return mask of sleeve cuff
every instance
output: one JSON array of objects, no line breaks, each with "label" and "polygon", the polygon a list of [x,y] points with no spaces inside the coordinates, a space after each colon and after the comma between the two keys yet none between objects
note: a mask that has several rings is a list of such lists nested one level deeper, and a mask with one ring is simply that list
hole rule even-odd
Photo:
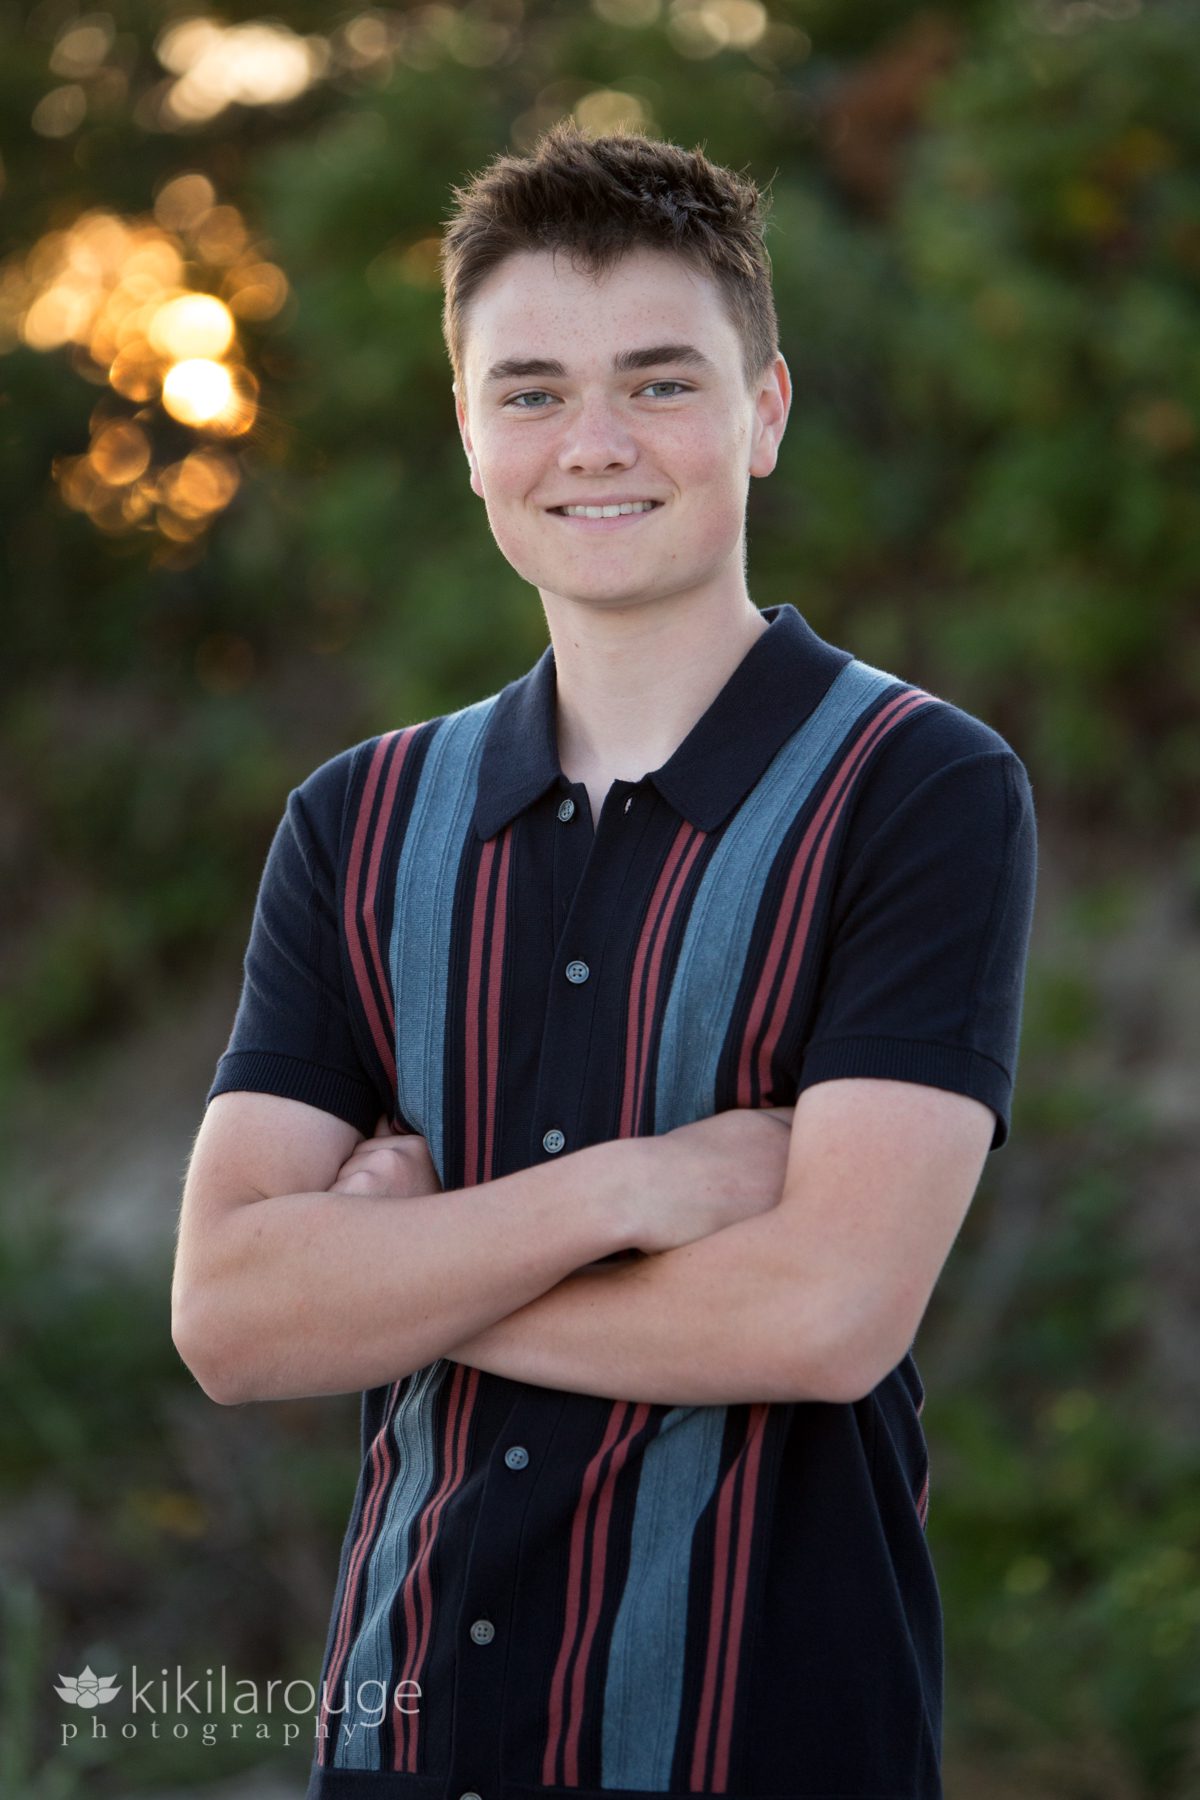
[{"label": "sleeve cuff", "polygon": [[206,1097],[206,1105],[218,1094],[231,1091],[250,1091],[268,1093],[297,1100],[334,1115],[369,1136],[384,1108],[377,1092],[341,1070],[321,1066],[275,1052],[248,1050],[225,1053],[218,1062],[215,1079]]},{"label": "sleeve cuff", "polygon": [[990,1151],[1004,1146],[1009,1134],[1012,1082],[1007,1072],[991,1059],[965,1046],[883,1037],[825,1039],[806,1048],[797,1085],[798,1091],[824,1080],[852,1077],[871,1077],[902,1080],[938,1087],[977,1099],[995,1111],[996,1121]]}]

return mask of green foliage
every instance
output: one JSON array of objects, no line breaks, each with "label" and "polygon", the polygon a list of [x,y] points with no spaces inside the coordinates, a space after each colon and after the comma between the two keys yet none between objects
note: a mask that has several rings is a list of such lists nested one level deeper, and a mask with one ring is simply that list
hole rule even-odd
[{"label": "green foliage", "polygon": [[[0,1793],[52,1800],[195,1779],[199,1722],[189,1739],[153,1737],[142,1718],[134,1752],[119,1736],[129,1696],[121,1701],[107,1739],[91,1740],[88,1714],[73,1715],[52,1696],[58,1674],[140,1666],[144,1675],[178,1663],[192,1675],[225,1663],[232,1692],[238,1679],[315,1681],[339,1544],[353,1490],[354,1400],[296,1403],[247,1411],[216,1408],[198,1389],[171,1344],[167,1275],[159,1268],[135,1272],[82,1259],[58,1213],[28,1215],[6,1201],[0,1212],[0,1497],[9,1550],[23,1547],[32,1580],[6,1569],[0,1577]],[[241,1743],[222,1731],[202,1751],[209,1778],[262,1762],[265,1749],[251,1740],[258,1713],[238,1713],[246,1723]],[[309,1744],[283,1749],[277,1708],[266,1754],[275,1746],[281,1769],[293,1775]],[[77,1739],[64,1748],[57,1731],[65,1720],[82,1721]]]},{"label": "green foliage", "polygon": [[945,1606],[948,1709],[956,1741],[971,1744],[982,1765],[1013,1773],[1035,1770],[1048,1747],[1066,1746],[1052,1791],[1066,1798],[1095,1793],[1104,1771],[1126,1770],[1125,1792],[1185,1800],[1194,1777],[1195,1674],[1200,1637],[1200,1462],[1195,1450],[1147,1431],[1141,1410],[1153,1397],[1127,1389],[1064,1388],[1050,1395],[1030,1418],[976,1392],[937,1402],[928,1530]]}]

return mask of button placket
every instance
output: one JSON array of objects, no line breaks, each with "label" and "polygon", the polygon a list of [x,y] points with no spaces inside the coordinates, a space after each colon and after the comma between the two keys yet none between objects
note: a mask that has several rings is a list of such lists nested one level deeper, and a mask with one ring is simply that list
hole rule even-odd
[{"label": "button placket", "polygon": [[[597,1009],[603,1009],[610,999],[599,976],[605,965],[577,953],[585,948],[601,959],[616,919],[624,884],[651,821],[652,809],[632,803],[638,796],[627,781],[613,782],[591,835],[574,831],[555,836],[553,848],[553,947],[535,1094],[532,1098],[531,1162],[581,1145],[577,1122],[587,1099],[579,1090]],[[542,813],[543,829],[565,819],[584,820],[582,786],[569,795],[560,792],[552,813]]]},{"label": "button placket", "polygon": [[[502,1788],[501,1737],[507,1715],[505,1681],[513,1624],[512,1603],[522,1586],[521,1558],[527,1518],[537,1492],[533,1471],[545,1469],[552,1441],[565,1407],[566,1396],[532,1388],[524,1401],[517,1401],[506,1434],[497,1441],[497,1452],[489,1460],[480,1509],[464,1573],[463,1597],[455,1631],[456,1649],[453,1691],[449,1698],[455,1725],[455,1744],[442,1792],[459,1800],[464,1793],[499,1800]],[[532,1472],[514,1480],[510,1459],[519,1451]]]}]

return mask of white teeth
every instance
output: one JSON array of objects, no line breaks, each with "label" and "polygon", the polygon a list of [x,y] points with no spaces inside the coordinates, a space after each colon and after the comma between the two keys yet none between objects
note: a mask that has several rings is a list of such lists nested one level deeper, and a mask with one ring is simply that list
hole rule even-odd
[{"label": "white teeth", "polygon": [[651,510],[655,503],[651,501],[645,501],[600,507],[571,506],[558,509],[568,517],[580,517],[595,518],[619,516]]}]

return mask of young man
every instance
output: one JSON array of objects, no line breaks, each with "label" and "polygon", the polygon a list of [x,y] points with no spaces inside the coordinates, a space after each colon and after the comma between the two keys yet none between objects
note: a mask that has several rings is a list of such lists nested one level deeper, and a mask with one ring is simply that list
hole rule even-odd
[{"label": "young man", "polygon": [[209,1394],[222,1403],[362,1389],[362,1460],[327,1640],[309,1799],[522,1800],[536,1793],[940,1797],[942,1614],[924,1534],[930,1478],[912,1340],[984,1166],[1008,1131],[1035,877],[1035,819],[1025,768],[1001,736],[971,715],[820,639],[791,604],[756,609],[744,579],[747,484],[772,472],[792,396],[776,333],[758,190],[700,154],[634,135],[587,139],[564,123],[525,157],[500,157],[464,190],[444,240],[445,318],[462,443],[499,550],[541,596],[551,643],[530,673],[464,710],[382,734],[329,760],[290,795],[263,876],[234,1032],[218,1070],[185,1185],[174,1296],[174,1340]]}]

